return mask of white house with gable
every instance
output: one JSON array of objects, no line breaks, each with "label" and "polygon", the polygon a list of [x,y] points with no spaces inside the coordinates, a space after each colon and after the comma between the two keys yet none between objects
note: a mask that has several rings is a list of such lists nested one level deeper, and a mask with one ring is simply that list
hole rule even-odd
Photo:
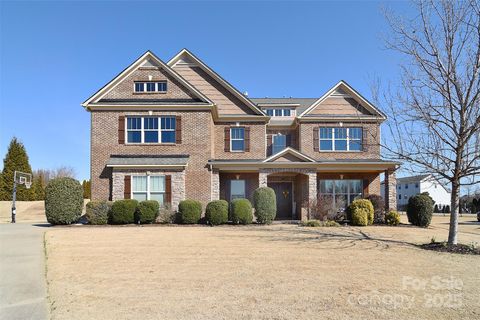
[{"label": "white house with gable", "polygon": [[[397,208],[404,208],[408,203],[408,199],[411,197],[424,192],[428,192],[430,196],[440,208],[447,205],[450,205],[450,200],[451,194],[449,190],[435,178],[431,174],[421,175],[398,178],[396,179],[397,183]],[[385,188],[384,187],[384,181],[381,184],[381,196],[384,197]]]}]

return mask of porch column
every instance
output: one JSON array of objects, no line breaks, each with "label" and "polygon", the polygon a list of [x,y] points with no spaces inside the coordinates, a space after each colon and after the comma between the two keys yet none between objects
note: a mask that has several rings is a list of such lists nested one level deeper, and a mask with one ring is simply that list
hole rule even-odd
[{"label": "porch column", "polygon": [[[317,199],[317,171],[307,172],[308,180],[308,203],[311,204],[315,203]],[[303,213],[302,211],[302,215],[301,219],[303,220],[307,220],[308,216],[304,214]],[[307,215],[310,208],[307,208]]]},{"label": "porch column", "polygon": [[263,171],[259,171],[259,187],[267,187],[268,175],[268,173]]},{"label": "porch column", "polygon": [[396,177],[395,170],[393,169],[389,169],[385,171],[385,178],[384,182],[385,192],[385,207],[386,211],[393,210],[397,210],[396,181]]},{"label": "porch column", "polygon": [[211,201],[218,200],[220,199],[220,184],[219,171],[214,169],[213,169],[211,173]]}]

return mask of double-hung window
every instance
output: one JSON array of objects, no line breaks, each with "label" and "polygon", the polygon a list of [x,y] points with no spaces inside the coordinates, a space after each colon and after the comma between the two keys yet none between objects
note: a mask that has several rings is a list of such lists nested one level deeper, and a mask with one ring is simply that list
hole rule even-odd
[{"label": "double-hung window", "polygon": [[265,111],[268,116],[275,117],[288,117],[292,116],[294,112],[292,109],[288,108],[268,108],[270,109],[265,109]]},{"label": "double-hung window", "polygon": [[165,200],[165,176],[149,176],[132,176],[132,198],[139,201],[148,200],[154,200],[158,201],[160,205],[163,205]]},{"label": "double-hung window", "polygon": [[233,200],[239,198],[244,198],[246,197],[245,186],[245,180],[230,180],[230,200]]},{"label": "double-hung window", "polygon": [[245,128],[241,127],[237,127],[235,128],[231,128],[230,137],[230,147],[231,151],[236,152],[243,152],[245,149]]},{"label": "double-hung window", "polygon": [[362,144],[363,128],[343,128],[323,127],[319,127],[319,151],[362,151]]},{"label": "double-hung window", "polygon": [[326,197],[330,198],[336,208],[341,208],[347,206],[354,200],[362,197],[362,191],[363,185],[362,180],[319,180],[319,194]]},{"label": "double-hung window", "polygon": [[166,117],[127,117],[126,128],[127,143],[169,143],[176,143],[176,118],[173,116],[168,116]]},{"label": "double-hung window", "polygon": [[151,81],[147,82],[135,82],[134,84],[134,88],[135,92],[166,92],[167,90],[167,83],[168,82],[164,81],[157,82]]},{"label": "double-hung window", "polygon": [[276,154],[286,148],[286,135],[278,134],[274,135],[273,134],[272,149],[272,154]]}]

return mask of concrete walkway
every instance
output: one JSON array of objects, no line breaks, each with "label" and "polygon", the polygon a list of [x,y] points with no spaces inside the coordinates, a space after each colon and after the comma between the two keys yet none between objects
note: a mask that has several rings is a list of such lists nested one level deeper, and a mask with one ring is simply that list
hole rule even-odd
[{"label": "concrete walkway", "polygon": [[18,319],[35,319],[41,320],[49,318],[49,309],[47,301],[47,293],[45,275],[45,261],[43,243],[43,235],[47,228],[41,224],[35,225],[24,223],[19,223],[15,224],[0,224],[0,319],[7,319],[11,320]]}]

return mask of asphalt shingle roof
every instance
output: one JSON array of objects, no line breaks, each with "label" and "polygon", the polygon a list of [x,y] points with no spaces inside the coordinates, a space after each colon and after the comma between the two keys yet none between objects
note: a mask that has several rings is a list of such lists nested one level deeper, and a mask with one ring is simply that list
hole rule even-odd
[{"label": "asphalt shingle roof", "polygon": [[107,161],[107,165],[113,166],[132,165],[159,165],[157,166],[166,165],[186,165],[189,159],[189,155],[111,155],[109,160]]},{"label": "asphalt shingle roof", "polygon": [[318,98],[250,98],[251,101],[258,105],[259,104],[270,104],[273,106],[276,104],[300,104],[297,108],[297,115],[301,114],[303,112],[311,106],[314,102],[318,100]]}]

